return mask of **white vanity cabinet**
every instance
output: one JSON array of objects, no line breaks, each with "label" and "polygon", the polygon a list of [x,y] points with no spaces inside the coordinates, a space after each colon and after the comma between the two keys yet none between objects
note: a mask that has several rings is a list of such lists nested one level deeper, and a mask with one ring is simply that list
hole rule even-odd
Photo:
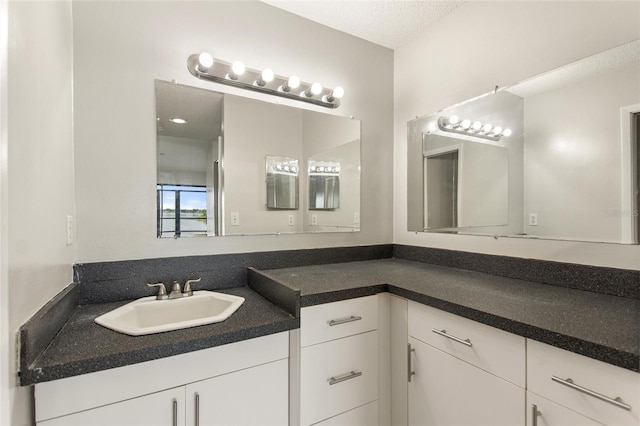
[{"label": "white vanity cabinet", "polygon": [[414,302],[408,302],[408,325],[409,343],[407,351],[408,407],[408,424],[419,426],[476,425],[499,426],[525,425],[525,339],[521,337],[454,315]]},{"label": "white vanity cabinet", "polygon": [[373,426],[379,423],[377,404],[368,405],[378,400],[379,368],[378,295],[359,298],[308,307],[301,309],[300,350],[300,413],[300,424],[304,426],[315,424],[330,425]]},{"label": "white vanity cabinet", "polygon": [[285,332],[189,353],[39,384],[35,385],[36,421],[38,425],[169,425],[173,426],[210,425],[284,425],[288,423],[289,344],[288,333]]},{"label": "white vanity cabinet", "polygon": [[[527,343],[527,382],[528,388],[529,426],[543,426],[581,424],[601,424],[613,426],[640,425],[640,374],[577,354],[529,339]],[[571,418],[586,418],[593,419],[580,424],[578,420],[564,420]],[[532,405],[536,405],[540,414],[534,419]],[[558,407],[565,407],[561,411]]]}]

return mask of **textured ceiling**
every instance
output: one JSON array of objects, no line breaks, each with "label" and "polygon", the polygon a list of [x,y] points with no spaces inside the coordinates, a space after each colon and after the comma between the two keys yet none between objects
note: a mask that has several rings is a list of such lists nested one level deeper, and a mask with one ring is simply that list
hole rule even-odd
[{"label": "textured ceiling", "polygon": [[434,23],[465,2],[456,0],[440,1],[424,0],[420,1],[402,0],[262,0],[263,2],[330,27],[392,49],[396,48],[410,40],[429,25]]}]

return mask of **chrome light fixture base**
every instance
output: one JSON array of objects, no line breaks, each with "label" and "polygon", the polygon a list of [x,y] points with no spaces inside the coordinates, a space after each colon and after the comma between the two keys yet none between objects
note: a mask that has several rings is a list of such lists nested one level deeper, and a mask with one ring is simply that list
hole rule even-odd
[{"label": "chrome light fixture base", "polygon": [[[246,68],[241,75],[236,75],[231,72],[232,64],[215,58],[209,67],[203,67],[199,60],[200,54],[192,54],[187,61],[187,67],[190,73],[197,78],[252,91],[308,103],[332,109],[337,108],[340,104],[340,98],[333,96],[333,90],[322,88],[321,92],[313,97],[301,96],[300,92],[310,91],[312,84],[301,82],[298,88],[288,91],[279,90],[280,87],[287,87],[288,78],[275,75],[272,80],[261,85],[255,82],[263,83],[262,76],[262,71]],[[232,73],[235,78],[228,78]]]},{"label": "chrome light fixture base", "polygon": [[483,124],[478,121],[472,122],[467,119],[460,121],[457,116],[446,117],[442,116],[437,121],[439,129],[443,131],[481,138],[493,141],[499,141],[503,137],[507,137],[511,135],[511,129],[504,129],[498,126],[494,127],[489,124]]}]

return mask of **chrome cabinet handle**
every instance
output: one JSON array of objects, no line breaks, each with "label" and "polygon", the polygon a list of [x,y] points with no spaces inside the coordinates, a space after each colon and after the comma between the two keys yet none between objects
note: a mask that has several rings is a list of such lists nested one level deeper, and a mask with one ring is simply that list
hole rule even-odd
[{"label": "chrome cabinet handle", "polygon": [[412,382],[412,376],[416,374],[416,373],[412,368],[412,364],[411,353],[416,351],[415,350],[415,349],[411,347],[411,344],[408,344],[407,355],[407,363],[408,369],[407,374],[408,382]]},{"label": "chrome cabinet handle", "polygon": [[333,326],[347,323],[362,320],[362,316],[355,316],[351,316],[346,318],[332,320],[328,321],[328,326]]},{"label": "chrome cabinet handle", "polygon": [[200,424],[199,412],[200,408],[200,398],[198,393],[196,393],[195,396],[195,426],[199,426]]},{"label": "chrome cabinet handle", "polygon": [[354,371],[350,371],[350,372],[340,376],[335,377],[335,376],[328,379],[329,385],[334,385],[338,383],[346,381],[363,375],[363,373],[362,372]]},{"label": "chrome cabinet handle", "polygon": [[442,330],[432,329],[432,332],[448,338],[469,347],[472,347],[472,344],[469,338],[464,340],[450,334],[446,333],[446,330]]},{"label": "chrome cabinet handle", "polygon": [[542,414],[538,409],[536,404],[532,404],[531,410],[532,414],[532,422],[531,426],[537,426],[537,418]]},{"label": "chrome cabinet handle", "polygon": [[173,415],[172,424],[173,426],[177,426],[178,424],[178,404],[176,399],[173,399]]},{"label": "chrome cabinet handle", "polygon": [[562,384],[568,387],[591,396],[626,410],[631,411],[632,407],[628,404],[624,403],[620,397],[612,398],[606,396],[581,386],[575,384],[571,378],[563,379],[556,376],[552,376],[551,378],[554,382]]}]

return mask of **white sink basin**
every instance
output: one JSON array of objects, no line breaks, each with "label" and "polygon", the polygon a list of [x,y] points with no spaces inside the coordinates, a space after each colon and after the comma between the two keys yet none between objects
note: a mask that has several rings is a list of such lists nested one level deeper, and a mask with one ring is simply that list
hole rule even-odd
[{"label": "white sink basin", "polygon": [[192,296],[168,300],[156,300],[155,296],[144,297],[122,306],[95,319],[96,323],[113,330],[130,335],[144,335],[192,327],[224,321],[232,315],[244,302],[244,298],[237,296],[208,291],[195,291]]}]

